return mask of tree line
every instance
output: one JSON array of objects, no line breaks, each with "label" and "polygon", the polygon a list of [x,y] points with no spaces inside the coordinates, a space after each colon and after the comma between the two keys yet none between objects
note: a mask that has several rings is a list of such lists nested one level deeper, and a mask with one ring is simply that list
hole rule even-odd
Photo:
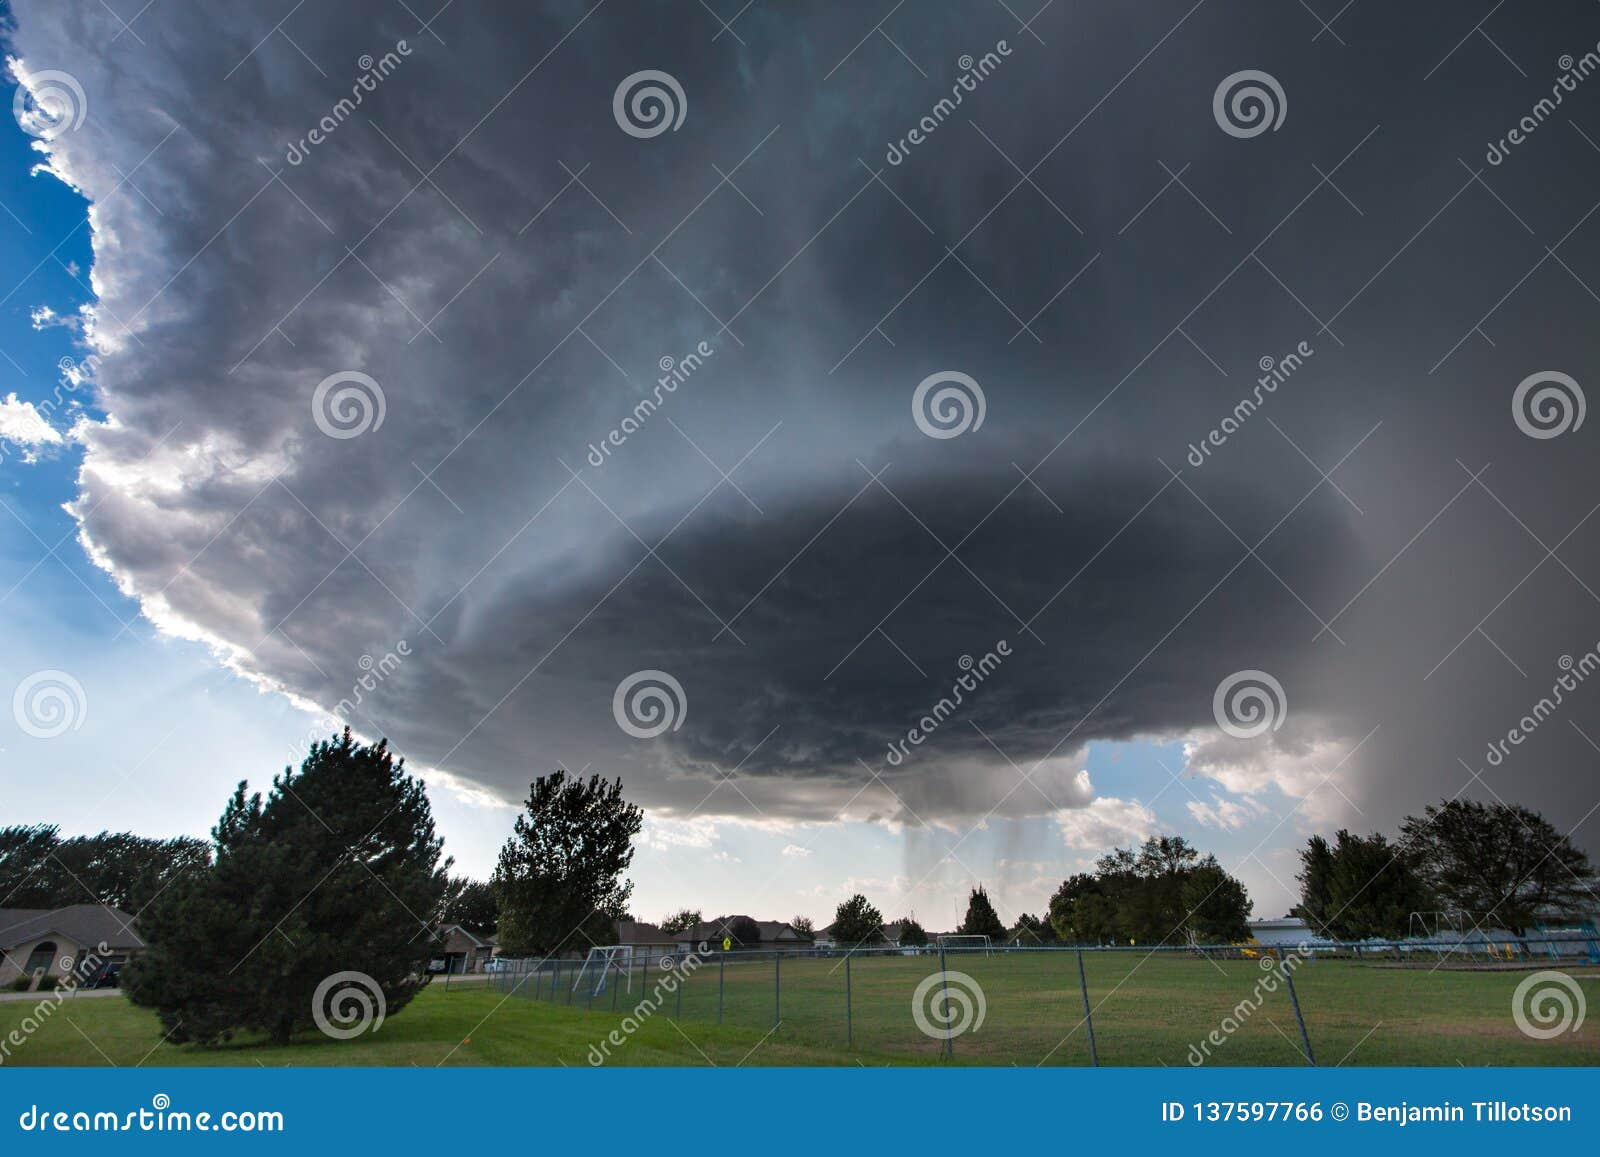
[{"label": "tree line", "polygon": [[185,836],[168,839],[147,838],[130,833],[104,831],[96,835],[61,838],[57,826],[40,824],[0,827],[0,893],[5,907],[51,909],[82,903],[105,903],[135,915],[148,905],[174,877],[188,867],[210,862],[211,850],[206,840]]},{"label": "tree line", "polygon": [[[442,923],[498,934],[501,952],[524,957],[576,952],[616,942],[616,922],[629,918],[630,867],[644,812],[622,798],[622,781],[575,777],[561,770],[536,778],[488,882],[452,877],[424,787],[386,745],[357,743],[349,731],[313,745],[299,768],[285,768],[263,795],[239,783],[207,840],[161,840],[110,832],[66,839],[45,825],[0,829],[0,891],[9,906],[51,908],[95,899],[135,913],[148,950],[123,973],[130,999],[156,1011],[171,1041],[215,1043],[245,1031],[283,1042],[311,1024],[318,987],[337,972],[360,972],[378,988],[388,1016],[400,1011],[428,982]],[[1332,841],[1314,835],[1302,853],[1300,913],[1317,932],[1342,939],[1405,935],[1411,913],[1447,907],[1519,932],[1581,907],[1593,896],[1594,874],[1585,856],[1538,814],[1512,805],[1448,801],[1402,823],[1397,840],[1339,832]],[[1155,836],[1138,848],[1116,849],[1057,888],[1043,916],[1022,913],[1008,929],[981,884],[972,890],[958,933],[1026,944],[1209,943],[1246,940],[1251,903],[1243,884],[1179,836]],[[831,933],[841,946],[884,942],[882,913],[859,893],[838,904]],[[760,945],[760,928],[747,917],[718,921],[740,949]],[[927,944],[927,931],[911,917],[899,921],[901,946]],[[701,923],[699,911],[684,909],[662,922],[670,934]],[[795,928],[814,932],[807,919],[796,917]]]},{"label": "tree line", "polygon": [[1597,906],[1596,875],[1586,855],[1538,813],[1520,805],[1452,799],[1403,820],[1393,841],[1381,833],[1363,836],[1340,829],[1331,842],[1320,835],[1311,837],[1301,854],[1301,899],[1295,910],[1318,933],[1337,940],[1402,937],[1412,933],[1412,914],[1438,914],[1450,921],[1485,929],[1504,928],[1521,937],[1545,924],[1592,918]]}]

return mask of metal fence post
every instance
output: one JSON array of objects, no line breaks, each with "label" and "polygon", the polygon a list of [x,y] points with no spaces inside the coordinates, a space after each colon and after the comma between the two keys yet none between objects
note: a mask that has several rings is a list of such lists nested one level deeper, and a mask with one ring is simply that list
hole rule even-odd
[{"label": "metal fence post", "polygon": [[[616,978],[612,978],[612,1000],[611,1007],[612,1011],[616,1011],[620,986],[616,981]],[[631,975],[631,961],[630,963],[630,977]]]},{"label": "metal fence post", "polygon": [[724,1009],[725,967],[726,956],[719,954],[719,979],[717,1013],[717,1021],[719,1025],[723,1023]]},{"label": "metal fence post", "polygon": [[1084,1010],[1084,1018],[1087,1029],[1089,1048],[1092,1066],[1098,1067],[1097,1047],[1092,1019],[1092,1011],[1087,986],[1082,949],[1076,952]]},{"label": "metal fence post", "polygon": [[1307,1064],[1315,1068],[1316,1065],[1307,1029],[1294,985],[1291,971],[1285,966],[1283,953],[1280,949],[1276,954],[1282,972],[1287,983],[1287,987],[1302,1038]]},{"label": "metal fence post", "polygon": [[845,958],[846,988],[847,1040],[847,1046],[853,1046],[853,1019],[852,988],[850,958],[848,953]]},{"label": "metal fence post", "polygon": [[[942,942],[939,946],[939,953],[941,980],[941,999],[943,1007],[948,1017],[950,1008],[948,994],[948,971],[946,967],[946,956],[945,947]],[[946,1056],[953,1057],[953,1033],[949,1032],[949,1027],[947,1023],[944,1041],[944,1049]]]},{"label": "metal fence post", "polygon": [[781,1022],[781,955],[774,955],[774,1028]]}]

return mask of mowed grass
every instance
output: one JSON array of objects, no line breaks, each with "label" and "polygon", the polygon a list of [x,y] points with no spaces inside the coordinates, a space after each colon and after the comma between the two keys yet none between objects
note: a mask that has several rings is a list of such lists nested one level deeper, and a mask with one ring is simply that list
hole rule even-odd
[{"label": "mowed grass", "polygon": [[[596,1061],[624,1065],[1087,1064],[1090,1058],[1075,956],[1070,954],[952,955],[947,963],[981,989],[985,1011],[982,1026],[956,1037],[949,1059],[912,1018],[912,998],[919,984],[938,969],[934,956],[855,958],[848,969],[854,1043],[846,1038],[846,969],[841,958],[702,964],[676,992],[666,992],[659,972],[634,977],[633,991],[607,991],[591,1001],[562,984],[552,1003],[550,978],[529,982],[516,996],[479,985],[432,985],[377,1031],[343,1042],[312,1031],[286,1047],[241,1039],[219,1049],[164,1044],[155,1016],[118,998],[67,1001],[4,1062],[29,1065],[587,1065]],[[1600,1012],[1574,1032],[1544,1042],[1524,1036],[1512,1018],[1512,993],[1527,973],[1382,968],[1343,960],[1301,965],[1294,978],[1316,1059],[1321,1065],[1600,1065]],[[1100,1062],[1107,1065],[1189,1065],[1215,1029],[1226,1043],[1209,1046],[1206,1065],[1303,1065],[1298,1025],[1284,987],[1266,993],[1256,962],[1093,953],[1084,956]],[[21,1025],[33,1003],[0,1002],[0,1037]],[[1592,1005],[1600,998],[1600,969],[1569,967]],[[639,1002],[657,996],[661,1003],[630,1032],[624,1021]]]},{"label": "mowed grass", "polygon": [[[1570,968],[1597,1014],[1577,1031],[1545,1042],[1523,1035],[1512,1018],[1512,993],[1528,973],[1385,968],[1345,961],[1323,961],[1301,965],[1293,977],[1316,1061],[1324,1065],[1600,1064],[1600,968]],[[1258,962],[1122,952],[1083,955],[1099,1061],[1106,1065],[1187,1065],[1195,1059],[1218,1065],[1303,1065],[1299,1028],[1285,986],[1268,993]],[[983,1026],[955,1038],[952,1051],[956,1063],[1081,1065],[1091,1063],[1076,956],[1071,953],[1035,952],[1006,954],[951,953],[946,967],[968,976],[984,998]],[[848,970],[854,1046],[889,1055],[894,1063],[938,1062],[942,1042],[929,1039],[914,1022],[911,1003],[919,983],[939,968],[935,956],[854,958]],[[846,1061],[845,970],[842,960],[782,960],[777,1039],[831,1047]],[[771,1028],[774,1018],[774,963],[727,964],[722,976],[724,1025]],[[684,1026],[716,1019],[718,968],[712,962],[688,978],[680,1017]],[[1206,1038],[1215,1029],[1226,1043],[1208,1046]],[[1260,1005],[1241,1016],[1241,1001]],[[965,986],[951,982],[953,998]]]}]

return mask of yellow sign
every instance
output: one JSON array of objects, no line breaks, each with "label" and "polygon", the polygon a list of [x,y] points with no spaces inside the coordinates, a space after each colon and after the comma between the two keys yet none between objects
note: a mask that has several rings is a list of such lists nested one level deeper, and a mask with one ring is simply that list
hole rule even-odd
[{"label": "yellow sign", "polygon": [[732,945],[732,941],[730,937],[725,937],[722,942],[722,946],[725,951],[731,950]]}]

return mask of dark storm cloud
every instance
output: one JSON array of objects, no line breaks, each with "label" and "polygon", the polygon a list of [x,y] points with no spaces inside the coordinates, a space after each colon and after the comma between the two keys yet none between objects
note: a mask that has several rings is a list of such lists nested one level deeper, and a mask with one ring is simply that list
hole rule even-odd
[{"label": "dark storm cloud", "polygon": [[[505,793],[551,761],[620,769],[644,801],[687,812],[736,764],[750,796],[718,792],[715,808],[826,819],[951,685],[961,656],[1014,649],[963,712],[888,774],[908,807],[931,818],[1083,807],[1082,745],[1097,738],[1189,737],[1195,765],[1236,791],[1340,789],[1316,811],[1372,827],[1460,787],[1557,666],[1600,640],[1591,427],[1536,441],[1511,422],[1511,390],[1532,371],[1594,366],[1600,231],[1592,218],[1600,81],[1580,90],[1499,166],[1481,158],[1554,82],[1557,57],[1594,47],[1600,15],[1576,3],[1493,23],[1489,45],[1450,4],[1352,8],[1328,34],[1302,9],[1237,3],[1153,4],[1114,13],[1051,5],[1025,30],[1002,4],[972,1],[869,13],[848,5],[754,6],[725,32],[699,3],[454,5],[425,30],[398,4],[306,6],[277,29],[252,5],[147,9],[130,40],[100,5],[19,4],[16,50],[28,68],[71,70],[90,96],[89,123],[53,144],[55,163],[95,201],[99,384],[109,424],[89,429],[79,509],[86,543],[158,623],[212,641],[242,670],[326,708],[350,697],[366,656],[412,652],[363,698],[356,721],[465,781]],[[1582,695],[1488,786],[1578,823],[1592,802],[1600,710]],[[1210,714],[1219,680],[1254,667],[1284,684],[1290,722],[1257,742],[1220,736]],[[689,700],[682,728],[641,742],[612,722],[612,691],[644,668],[671,672]],[[1252,67],[1276,76],[1288,98],[1280,130],[1237,140],[1212,120],[1217,82]],[[311,418],[313,389],[338,370],[368,373],[383,389],[384,424],[354,439],[328,438]],[[681,130],[638,140],[612,119],[617,83],[646,68],[671,73],[688,98]],[[984,425],[945,441],[918,432],[911,394],[926,376],[968,373],[984,390]],[[937,111],[971,56],[995,61],[951,116]],[[336,111],[374,56],[396,61],[350,115]],[[702,346],[699,366],[656,399],[661,364]],[[1259,362],[1295,353],[1294,373],[1258,391]],[[885,151],[931,115],[937,126],[890,164]],[[1021,790],[1009,761],[1040,769],[1050,791]]]}]

